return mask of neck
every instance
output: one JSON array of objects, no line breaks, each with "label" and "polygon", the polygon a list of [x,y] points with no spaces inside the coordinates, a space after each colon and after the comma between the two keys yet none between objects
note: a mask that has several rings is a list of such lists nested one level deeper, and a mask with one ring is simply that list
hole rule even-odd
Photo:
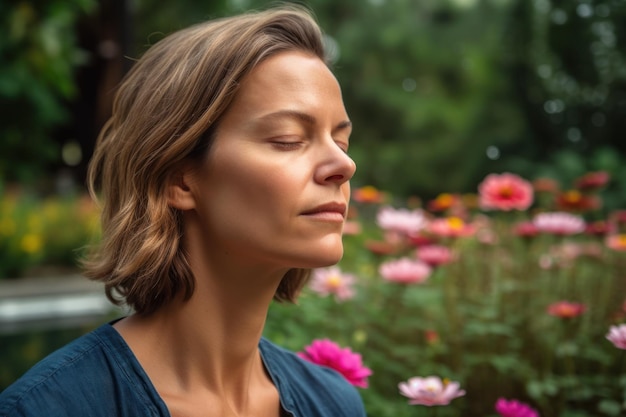
[{"label": "neck", "polygon": [[216,262],[201,262],[191,266],[197,283],[193,296],[187,301],[175,301],[148,316],[135,315],[119,323],[116,327],[129,344],[162,396],[167,391],[179,396],[201,389],[234,404],[245,405],[248,401],[250,386],[260,384],[267,380],[258,349],[269,306],[277,286],[285,271],[259,273],[259,268],[208,268]]}]

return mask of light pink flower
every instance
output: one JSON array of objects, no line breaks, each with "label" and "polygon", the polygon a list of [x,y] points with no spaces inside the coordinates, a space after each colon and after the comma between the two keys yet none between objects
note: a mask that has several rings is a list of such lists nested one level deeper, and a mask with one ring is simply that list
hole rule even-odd
[{"label": "light pink flower", "polygon": [[581,303],[562,300],[551,304],[547,307],[547,311],[550,315],[561,318],[567,319],[576,317],[582,315],[586,310],[586,306]]},{"label": "light pink flower", "polygon": [[607,333],[606,338],[613,343],[615,347],[626,350],[626,324],[622,324],[617,326],[610,326],[609,333]]},{"label": "light pink flower", "polygon": [[495,409],[501,417],[539,417],[539,413],[534,409],[528,405],[522,402],[513,399],[511,400],[507,400],[503,398],[499,398],[495,405]]},{"label": "light pink flower", "polygon": [[438,218],[431,221],[428,230],[431,234],[441,237],[464,237],[473,235],[477,231],[475,227],[464,222],[463,219],[456,217],[447,217],[445,218]]},{"label": "light pink flower", "polygon": [[385,206],[378,211],[376,221],[379,227],[387,231],[393,231],[402,233],[407,235],[416,233],[425,228],[428,223],[428,221],[423,211],[419,209],[412,210],[404,209],[395,209],[389,206]]},{"label": "light pink flower", "polygon": [[363,365],[361,355],[353,352],[350,348],[342,348],[334,342],[328,339],[317,339],[304,348],[304,352],[298,352],[297,355],[303,359],[319,365],[328,367],[335,370],[345,377],[351,384],[357,387],[364,388],[368,388],[368,377],[372,374],[371,370]]},{"label": "light pink flower", "polygon": [[452,252],[448,247],[441,245],[427,245],[425,246],[421,246],[417,251],[417,258],[422,261],[429,265],[434,267],[452,262],[454,260],[454,256]]},{"label": "light pink flower", "polygon": [[313,291],[322,296],[328,296],[329,294],[333,294],[337,300],[346,300],[352,298],[354,295],[354,291],[353,286],[356,280],[354,275],[343,273],[339,267],[333,266],[334,267],[322,268],[313,270],[311,281],[309,286]]},{"label": "light pink flower", "polygon": [[409,404],[430,406],[441,405],[446,405],[456,398],[465,395],[465,391],[460,389],[459,383],[440,378],[435,376],[430,376],[426,377],[411,377],[408,381],[399,383],[398,386],[401,395],[409,398]]},{"label": "light pink flower", "polygon": [[343,231],[343,235],[357,235],[361,233],[362,231],[362,227],[360,222],[355,220],[349,220],[344,223]]},{"label": "light pink flower", "polygon": [[538,213],[533,219],[533,223],[537,229],[541,232],[549,233],[562,236],[575,234],[583,232],[586,227],[585,221],[582,217],[572,214],[564,212],[550,212],[548,213]]},{"label": "light pink flower", "polygon": [[502,174],[490,174],[478,185],[480,208],[488,210],[500,210],[504,211],[517,210],[527,210],[533,202],[533,188],[531,183],[514,174],[508,173]]},{"label": "light pink flower", "polygon": [[386,280],[388,281],[406,284],[423,283],[432,274],[432,268],[423,261],[411,259],[405,257],[395,260],[385,262],[380,265],[379,270],[380,275]]}]

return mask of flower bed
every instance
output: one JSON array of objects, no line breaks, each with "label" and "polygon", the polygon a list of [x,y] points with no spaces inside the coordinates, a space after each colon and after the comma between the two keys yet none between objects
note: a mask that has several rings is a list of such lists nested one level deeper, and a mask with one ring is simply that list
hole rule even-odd
[{"label": "flower bed", "polygon": [[[572,189],[562,190],[553,180],[541,179],[531,183],[514,175],[491,175],[477,188],[478,195],[443,194],[425,203],[413,197],[402,203],[369,186],[354,190],[350,218],[345,227],[345,257],[338,266],[316,270],[297,307],[275,303],[270,309],[265,335],[272,340],[299,353],[305,359],[338,369],[361,391],[369,415],[379,417],[437,416],[569,417],[626,415],[626,260],[626,211],[603,212],[599,191],[609,179],[594,172],[577,180]],[[17,277],[45,265],[75,267],[80,248],[97,237],[97,209],[87,197],[41,200],[17,193],[7,193],[0,202],[0,277]]]},{"label": "flower bed", "polygon": [[43,199],[24,192],[12,191],[4,194],[0,200],[0,278],[18,278],[25,275],[47,274],[75,270],[84,246],[98,238],[98,209],[89,197],[85,195],[64,198],[52,197]]},{"label": "flower bed", "polygon": [[369,415],[379,417],[432,416],[503,416],[507,417],[610,416],[626,415],[626,324],[626,274],[626,211],[602,212],[599,191],[609,179],[593,172],[577,181],[572,189],[564,191],[548,178],[532,182],[511,174],[487,176],[475,196],[444,194],[422,204],[416,198],[400,204],[372,187],[354,190],[351,217],[345,229],[345,257],[337,267],[317,270],[299,300],[299,306],[272,305],[265,335],[298,352],[310,352],[332,343],[337,346],[315,355],[323,365],[334,367],[352,381],[355,374],[368,376],[358,382]]}]

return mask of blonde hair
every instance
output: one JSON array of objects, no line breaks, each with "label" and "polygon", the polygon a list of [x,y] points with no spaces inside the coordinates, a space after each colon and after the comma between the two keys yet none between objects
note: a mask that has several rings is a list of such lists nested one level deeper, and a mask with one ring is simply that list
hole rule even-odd
[{"label": "blonde hair", "polygon": [[[190,298],[194,290],[194,278],[181,242],[182,226],[180,212],[167,204],[165,187],[174,170],[183,161],[203,156],[209,149],[217,126],[232,102],[242,78],[263,60],[281,51],[295,50],[308,52],[324,60],[324,51],[320,29],[307,10],[295,6],[287,6],[205,22],[171,34],[151,47],[136,63],[122,82],[114,100],[112,115],[101,131],[89,168],[87,181],[91,195],[102,203],[102,241],[83,262],[86,277],[104,282],[107,297],[116,304],[125,303],[140,314],[148,314],[177,297]],[[293,302],[311,272],[305,269],[292,269],[283,278],[274,296],[276,300]]]}]

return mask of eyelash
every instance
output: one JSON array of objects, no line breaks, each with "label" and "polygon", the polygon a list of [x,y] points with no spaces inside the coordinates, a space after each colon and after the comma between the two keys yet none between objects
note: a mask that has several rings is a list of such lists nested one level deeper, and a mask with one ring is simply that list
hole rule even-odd
[{"label": "eyelash", "polygon": [[272,145],[282,150],[295,150],[299,148],[302,144],[302,142],[287,142],[275,141],[271,143],[273,144]]},{"label": "eyelash", "polygon": [[[271,142],[273,146],[281,150],[287,151],[292,150],[297,150],[302,146],[303,142],[299,141],[295,141],[291,142],[287,141],[275,141]],[[347,155],[349,154],[347,146],[337,142],[337,146]]]}]

